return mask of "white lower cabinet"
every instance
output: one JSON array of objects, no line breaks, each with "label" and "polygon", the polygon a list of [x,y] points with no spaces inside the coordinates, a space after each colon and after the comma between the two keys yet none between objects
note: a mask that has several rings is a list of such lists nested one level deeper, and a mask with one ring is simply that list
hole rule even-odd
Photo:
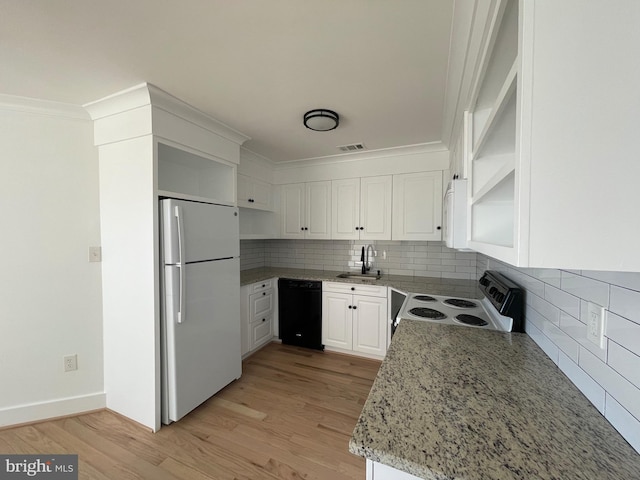
[{"label": "white lower cabinet", "polygon": [[330,282],[323,282],[322,343],[331,349],[349,352],[356,352],[365,356],[385,357],[387,344],[386,340],[387,288],[381,286]]},{"label": "white lower cabinet", "polygon": [[263,281],[241,287],[241,347],[243,356],[257,349],[272,340],[274,336],[275,312],[275,301],[276,297],[275,290],[277,283],[276,279],[270,279]]},{"label": "white lower cabinet", "polygon": [[383,464],[366,459],[366,480],[420,480],[419,477],[413,475]]}]

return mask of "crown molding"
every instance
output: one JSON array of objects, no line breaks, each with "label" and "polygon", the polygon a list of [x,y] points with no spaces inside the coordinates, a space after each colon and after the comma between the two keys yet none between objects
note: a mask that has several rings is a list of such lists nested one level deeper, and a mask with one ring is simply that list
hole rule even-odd
[{"label": "crown molding", "polygon": [[251,138],[217,120],[192,106],[157,87],[146,82],[83,105],[93,120],[99,119],[148,105],[179,117],[240,145]]},{"label": "crown molding", "polygon": [[440,152],[444,152],[449,151],[441,141],[433,142],[374,150],[333,155],[281,162],[275,163],[275,168],[279,170],[290,168],[297,168],[303,166],[307,166],[349,162],[369,159],[393,157]]},{"label": "crown molding", "polygon": [[100,119],[150,104],[151,100],[147,83],[142,83],[137,85],[85,104],[83,106],[94,121]]},{"label": "crown molding", "polygon": [[277,166],[276,162],[267,157],[255,152],[244,146],[240,146],[241,152],[241,158],[242,156],[242,152],[247,152],[245,153],[267,163],[268,164],[273,167]]},{"label": "crown molding", "polygon": [[91,119],[84,108],[78,105],[32,98],[16,96],[4,94],[0,94],[0,109],[3,110],[15,111],[40,115],[58,117],[79,120],[89,120]]}]

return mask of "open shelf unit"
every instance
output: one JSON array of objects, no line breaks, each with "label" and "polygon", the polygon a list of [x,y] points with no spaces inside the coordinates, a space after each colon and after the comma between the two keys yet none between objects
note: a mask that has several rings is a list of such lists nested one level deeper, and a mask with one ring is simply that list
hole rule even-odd
[{"label": "open shelf unit", "polygon": [[196,154],[186,150],[168,145],[159,141],[157,145],[157,154],[158,196],[229,205],[235,205],[235,190],[236,186],[235,173],[235,166],[223,160],[201,154]]},{"label": "open shelf unit", "polygon": [[469,173],[470,179],[468,183],[470,202],[469,229],[469,243],[472,248],[485,253],[496,248],[516,249],[515,234],[517,209],[516,202],[517,161],[518,155],[517,133],[519,108],[518,103],[518,77],[520,61],[518,54],[518,0],[503,0],[495,11],[482,61],[483,67],[478,78],[466,128],[470,130],[467,136],[469,143]]}]

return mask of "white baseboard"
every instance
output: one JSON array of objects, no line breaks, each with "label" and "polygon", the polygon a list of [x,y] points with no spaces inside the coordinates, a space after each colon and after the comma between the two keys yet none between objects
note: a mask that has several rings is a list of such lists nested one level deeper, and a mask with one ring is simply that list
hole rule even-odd
[{"label": "white baseboard", "polygon": [[100,392],[81,396],[70,397],[37,403],[22,405],[0,409],[0,427],[24,424],[53,418],[66,416],[106,408],[106,393]]}]

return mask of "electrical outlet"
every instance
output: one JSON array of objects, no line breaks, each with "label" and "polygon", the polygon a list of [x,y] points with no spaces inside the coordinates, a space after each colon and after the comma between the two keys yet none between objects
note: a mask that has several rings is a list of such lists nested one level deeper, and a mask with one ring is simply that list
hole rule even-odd
[{"label": "electrical outlet", "polygon": [[65,372],[74,371],[78,369],[77,362],[77,354],[73,354],[75,355],[68,355],[63,357],[64,366],[64,370]]},{"label": "electrical outlet", "polygon": [[99,246],[93,246],[89,247],[89,262],[101,262],[101,247]]},{"label": "electrical outlet", "polygon": [[587,303],[587,339],[601,348],[604,348],[604,338],[605,308],[599,305],[589,302]]}]

